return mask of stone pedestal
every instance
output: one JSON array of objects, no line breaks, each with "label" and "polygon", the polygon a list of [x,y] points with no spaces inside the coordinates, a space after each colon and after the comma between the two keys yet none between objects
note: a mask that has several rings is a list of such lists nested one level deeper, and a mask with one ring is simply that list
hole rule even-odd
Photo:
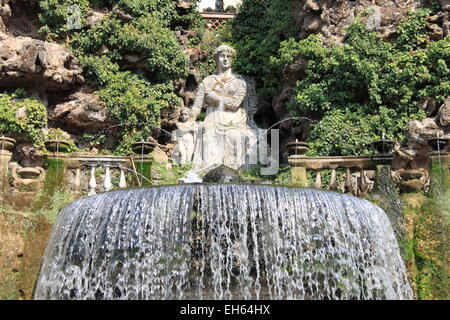
[{"label": "stone pedestal", "polygon": [[306,167],[300,166],[292,166],[291,169],[292,179],[295,184],[297,184],[302,187],[308,187],[308,183]]},{"label": "stone pedestal", "polygon": [[391,194],[390,193],[395,190],[396,192],[396,186],[392,176],[391,170],[391,166],[389,165],[377,165],[375,171],[374,192]]},{"label": "stone pedestal", "polygon": [[10,159],[11,161],[12,153],[6,150],[0,150],[0,189],[3,190],[7,188],[8,184],[8,166]]}]

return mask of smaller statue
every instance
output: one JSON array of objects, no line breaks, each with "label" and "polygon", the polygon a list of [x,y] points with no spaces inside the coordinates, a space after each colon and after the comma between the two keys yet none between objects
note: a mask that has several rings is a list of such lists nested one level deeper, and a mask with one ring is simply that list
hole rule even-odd
[{"label": "smaller statue", "polygon": [[183,108],[180,115],[180,121],[177,125],[176,136],[176,140],[178,143],[177,150],[179,154],[180,158],[180,164],[184,164],[192,162],[194,152],[195,144],[195,133],[197,129],[197,126],[195,122],[195,116],[193,110],[189,108]]},{"label": "smaller statue", "polygon": [[216,0],[215,3],[215,11],[218,12],[224,12],[224,1],[222,0]]}]

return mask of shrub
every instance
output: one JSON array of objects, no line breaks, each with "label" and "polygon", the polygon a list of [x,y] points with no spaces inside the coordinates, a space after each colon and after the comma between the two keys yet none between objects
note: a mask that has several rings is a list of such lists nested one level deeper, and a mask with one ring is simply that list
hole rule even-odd
[{"label": "shrub", "polygon": [[[32,141],[35,146],[38,147],[42,145],[44,141],[44,137],[42,129],[47,126],[47,114],[46,107],[35,99],[25,97],[25,90],[19,89],[12,93],[0,93],[0,133],[7,134],[14,136],[19,136],[25,139]],[[15,113],[20,109],[25,110],[25,117],[19,120]]]}]

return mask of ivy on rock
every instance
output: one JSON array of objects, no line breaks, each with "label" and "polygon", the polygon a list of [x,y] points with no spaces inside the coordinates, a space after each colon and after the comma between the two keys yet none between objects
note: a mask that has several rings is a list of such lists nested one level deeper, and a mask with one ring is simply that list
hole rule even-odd
[{"label": "ivy on rock", "polygon": [[303,61],[303,77],[299,79],[294,89],[294,96],[287,107],[293,115],[306,116],[320,121],[313,129],[309,139],[312,145],[311,155],[348,155],[371,154],[369,143],[385,134],[388,139],[403,140],[406,124],[413,119],[421,119],[426,116],[424,110],[420,108],[421,102],[432,98],[441,104],[450,91],[450,37],[434,42],[429,42],[424,20],[429,11],[422,8],[405,18],[399,28],[399,35],[396,41],[389,42],[381,38],[374,32],[368,31],[365,24],[358,20],[349,27],[343,44],[326,45],[321,35],[312,35],[306,39],[298,41],[292,38],[281,43],[278,56],[271,59],[274,66],[279,69],[296,61]]}]

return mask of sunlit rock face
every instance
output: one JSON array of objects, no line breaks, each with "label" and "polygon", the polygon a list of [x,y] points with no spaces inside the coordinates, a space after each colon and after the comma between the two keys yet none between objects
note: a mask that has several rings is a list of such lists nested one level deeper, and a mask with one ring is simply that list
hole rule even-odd
[{"label": "sunlit rock face", "polygon": [[30,38],[31,37],[10,37],[6,36],[0,39],[0,85],[5,87],[22,86],[29,87],[32,83],[50,91],[66,90],[83,82],[84,78],[81,76],[82,70],[78,63],[77,59],[65,48],[61,45]]},{"label": "sunlit rock face", "polygon": [[35,299],[306,299],[411,299],[412,295],[396,240],[387,216],[381,209],[364,200],[340,194],[306,189],[266,186],[231,185],[181,185],[111,192],[81,199],[62,210],[52,232],[35,293]]}]

